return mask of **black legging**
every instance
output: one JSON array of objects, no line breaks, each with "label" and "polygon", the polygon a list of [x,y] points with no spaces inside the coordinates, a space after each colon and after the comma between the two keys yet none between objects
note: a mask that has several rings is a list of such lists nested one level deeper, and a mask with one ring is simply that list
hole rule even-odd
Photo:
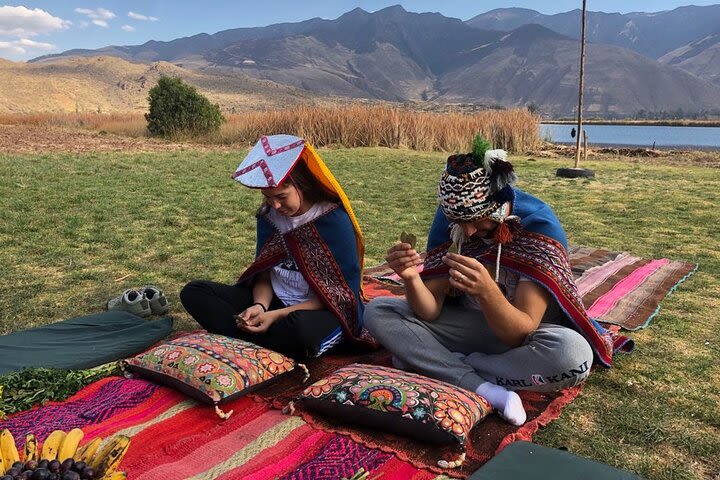
[{"label": "black legging", "polygon": [[[284,318],[273,323],[265,333],[257,334],[246,332],[237,327],[234,317],[254,303],[251,289],[245,286],[229,285],[209,281],[193,280],[181,290],[180,299],[187,312],[208,332],[242,339],[281,353],[296,359],[316,356],[320,349],[320,344],[341,326],[336,317],[329,310],[296,310]],[[268,310],[283,308],[283,303],[274,295]]]}]

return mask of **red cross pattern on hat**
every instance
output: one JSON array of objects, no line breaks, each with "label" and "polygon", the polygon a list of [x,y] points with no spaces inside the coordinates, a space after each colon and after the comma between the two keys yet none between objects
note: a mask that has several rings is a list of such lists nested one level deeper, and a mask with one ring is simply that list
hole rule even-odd
[{"label": "red cross pattern on hat", "polygon": [[305,144],[305,139],[290,135],[274,135],[270,136],[262,136],[235,171],[231,178],[250,188],[273,188],[279,186],[290,172],[299,158]]}]

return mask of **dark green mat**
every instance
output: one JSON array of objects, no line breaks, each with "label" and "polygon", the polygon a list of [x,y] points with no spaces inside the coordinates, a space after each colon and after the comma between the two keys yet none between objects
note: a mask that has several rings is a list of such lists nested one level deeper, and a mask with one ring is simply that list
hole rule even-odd
[{"label": "dark green mat", "polygon": [[149,321],[125,311],[108,311],[67,320],[28,330],[17,332],[0,337],[0,375],[30,367],[39,367],[77,370],[90,368],[139,353],[168,335],[172,329],[172,317]]},{"label": "dark green mat", "polygon": [[579,480],[583,479],[602,480],[643,480],[639,476],[596,461],[590,460],[558,449],[550,448],[524,441],[518,441],[509,445],[469,477],[470,480]]}]

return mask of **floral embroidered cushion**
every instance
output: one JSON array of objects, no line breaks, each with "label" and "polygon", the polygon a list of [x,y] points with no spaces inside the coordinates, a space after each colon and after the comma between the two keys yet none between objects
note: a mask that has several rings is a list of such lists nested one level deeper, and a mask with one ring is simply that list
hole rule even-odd
[{"label": "floral embroidered cushion", "polygon": [[173,387],[201,401],[217,405],[232,400],[249,392],[291,370],[295,367],[295,362],[279,353],[242,340],[204,332],[191,332],[161,343],[138,355],[125,361],[130,370],[138,373],[148,378]]},{"label": "floral embroidered cushion", "polygon": [[353,364],[339,369],[305,389],[300,398],[301,403],[320,412],[353,422],[434,443],[447,443],[458,442],[463,446],[471,429],[491,412],[492,408],[486,400],[474,393],[453,385],[416,374],[381,366],[361,364]]}]

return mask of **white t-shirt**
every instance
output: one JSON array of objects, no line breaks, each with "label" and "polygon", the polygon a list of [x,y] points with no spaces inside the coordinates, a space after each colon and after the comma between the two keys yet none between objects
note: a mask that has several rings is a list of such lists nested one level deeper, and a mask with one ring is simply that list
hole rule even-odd
[{"label": "white t-shirt", "polygon": [[[271,285],[276,296],[288,307],[308,300],[314,296],[308,284],[293,258],[288,256],[285,260],[271,269],[270,273]],[[315,204],[305,213],[294,217],[282,215],[271,207],[267,215],[268,219],[278,230],[282,234],[299,227],[319,217],[333,208],[336,204],[329,202],[320,202]]]}]

